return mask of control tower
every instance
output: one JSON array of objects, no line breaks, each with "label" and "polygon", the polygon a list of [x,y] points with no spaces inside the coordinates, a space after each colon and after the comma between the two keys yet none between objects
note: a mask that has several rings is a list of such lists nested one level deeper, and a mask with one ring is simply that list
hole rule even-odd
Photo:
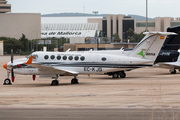
[{"label": "control tower", "polygon": [[4,13],[11,12],[11,4],[7,4],[7,1],[5,0],[0,0],[0,13]]}]

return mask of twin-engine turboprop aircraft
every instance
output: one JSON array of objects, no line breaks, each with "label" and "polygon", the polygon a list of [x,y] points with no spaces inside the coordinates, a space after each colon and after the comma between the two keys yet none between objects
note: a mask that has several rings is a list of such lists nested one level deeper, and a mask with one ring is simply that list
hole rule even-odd
[{"label": "twin-engine turboprop aircraft", "polygon": [[169,35],[174,34],[176,33],[166,32],[148,32],[144,33],[146,36],[139,43],[130,53],[126,55],[112,54],[105,54],[89,52],[82,53],[74,52],[35,52],[30,55],[26,58],[15,60],[14,61],[12,56],[11,61],[7,63],[3,66],[7,71],[7,77],[4,81],[4,85],[11,84],[11,80],[9,78],[9,73],[11,70],[12,82],[14,82],[14,73],[18,74],[27,75],[33,75],[33,79],[34,81],[37,74],[41,77],[50,77],[54,79],[51,84],[53,85],[57,85],[59,84],[58,79],[59,76],[74,76],[74,77],[71,81],[72,84],[77,84],[78,82],[77,76],[81,74],[87,75],[96,74],[102,74],[110,72],[119,71],[119,75],[123,78],[126,77],[125,70],[132,68],[132,69],[141,67],[142,66],[152,66],[157,57],[162,46],[168,34]]}]

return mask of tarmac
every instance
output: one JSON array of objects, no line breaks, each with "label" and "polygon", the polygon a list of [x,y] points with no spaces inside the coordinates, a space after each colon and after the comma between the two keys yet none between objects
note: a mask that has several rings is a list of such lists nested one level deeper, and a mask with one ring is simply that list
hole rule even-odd
[{"label": "tarmac", "polygon": [[[78,76],[79,82],[81,84],[72,85],[70,80],[74,77],[69,76],[65,77],[59,77],[59,86],[51,86],[50,84],[52,80],[51,78],[36,78],[36,82],[32,80],[32,76],[18,75],[16,74],[15,82],[11,85],[3,85],[3,82],[6,77],[7,72],[2,66],[10,60],[10,56],[0,56],[0,115],[0,119],[10,120],[15,118],[18,119],[22,119],[26,117],[26,119],[33,119],[31,118],[39,119],[42,115],[41,119],[46,119],[50,118],[55,119],[61,118],[66,119],[120,119],[118,118],[130,120],[131,119],[136,120],[157,119],[170,120],[168,119],[179,120],[180,118],[180,79],[180,72],[177,72],[177,74],[170,74],[169,69],[155,68],[150,67],[142,68],[126,72],[126,78],[114,79],[110,76],[104,75],[94,75],[88,76],[82,75]],[[14,56],[14,59],[22,58],[26,56]],[[6,115],[11,114],[11,117]]]}]

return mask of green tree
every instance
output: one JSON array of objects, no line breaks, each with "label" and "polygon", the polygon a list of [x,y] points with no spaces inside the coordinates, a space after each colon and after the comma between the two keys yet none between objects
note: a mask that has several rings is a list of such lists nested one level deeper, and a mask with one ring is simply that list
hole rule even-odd
[{"label": "green tree", "polygon": [[129,28],[129,30],[127,32],[128,38],[130,36],[131,37],[134,33],[133,29]]},{"label": "green tree", "polygon": [[20,41],[14,38],[6,38],[4,41],[4,49],[7,53],[11,53],[10,52],[12,48],[14,52],[18,52],[19,54],[19,50],[22,49],[23,45]]},{"label": "green tree", "polygon": [[105,42],[105,44],[108,42],[108,38],[106,37],[104,39],[103,37],[103,41]]},{"label": "green tree", "polygon": [[22,52],[23,50],[24,52],[28,50],[28,40],[24,34],[22,34],[22,37],[18,40],[23,44],[22,48]]},{"label": "green tree", "polygon": [[114,33],[112,37],[114,37],[114,41],[118,42],[122,41],[121,40],[118,34],[116,32],[115,35]]},{"label": "green tree", "polygon": [[137,42],[141,41],[144,37],[145,36],[142,31],[140,34],[135,33],[132,37],[133,37],[135,42]]},{"label": "green tree", "polygon": [[135,38],[133,37],[128,36],[128,38],[127,43],[129,39],[130,41],[128,42],[135,42]]}]

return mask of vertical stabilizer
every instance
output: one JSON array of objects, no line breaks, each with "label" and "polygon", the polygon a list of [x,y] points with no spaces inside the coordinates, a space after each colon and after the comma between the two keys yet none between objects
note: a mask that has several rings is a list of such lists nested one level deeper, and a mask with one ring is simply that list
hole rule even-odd
[{"label": "vertical stabilizer", "polygon": [[158,55],[161,48],[168,34],[169,35],[174,34],[176,33],[168,32],[145,32],[144,34],[146,35],[138,44],[129,55],[129,56],[134,57],[150,60],[155,61],[156,57],[157,59],[157,55]]}]

